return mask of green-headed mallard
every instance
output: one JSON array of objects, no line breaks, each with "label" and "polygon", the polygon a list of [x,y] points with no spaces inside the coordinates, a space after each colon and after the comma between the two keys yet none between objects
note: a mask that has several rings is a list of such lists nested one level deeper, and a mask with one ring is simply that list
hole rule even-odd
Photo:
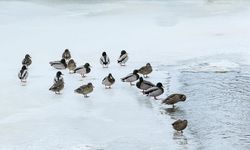
[{"label": "green-headed mallard", "polygon": [[108,68],[109,63],[110,65],[110,60],[107,54],[105,53],[107,52],[103,52],[101,58],[100,59],[100,63],[103,67],[104,68]]},{"label": "green-headed mallard", "polygon": [[117,61],[121,66],[125,66],[125,64],[128,60],[129,57],[128,56],[127,52],[124,50],[122,50],[120,55]]},{"label": "green-headed mallard", "polygon": [[74,69],[74,73],[78,73],[79,74],[83,77],[85,77],[85,74],[87,74],[91,71],[90,66],[90,64],[89,63],[85,63],[85,65],[78,67]]},{"label": "green-headed mallard", "polygon": [[133,84],[131,83],[139,79],[138,70],[134,70],[133,73],[131,73],[126,76],[122,78],[121,77],[122,82],[129,82],[132,87]]},{"label": "green-headed mallard", "polygon": [[164,93],[164,91],[162,83],[160,83],[160,82],[156,84],[156,86],[150,88],[144,91],[145,92],[142,92],[148,96],[154,97],[155,101],[156,100],[158,99],[156,97]]}]

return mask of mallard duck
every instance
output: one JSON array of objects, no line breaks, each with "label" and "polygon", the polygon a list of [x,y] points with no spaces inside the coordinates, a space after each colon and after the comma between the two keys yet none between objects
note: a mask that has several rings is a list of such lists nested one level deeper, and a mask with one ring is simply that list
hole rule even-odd
[{"label": "mallard duck", "polygon": [[22,65],[25,65],[26,67],[30,66],[32,62],[31,57],[29,54],[26,54],[24,59],[22,61]]},{"label": "mallard duck", "polygon": [[141,67],[138,71],[139,74],[142,74],[146,79],[148,77],[148,73],[149,75],[152,71],[152,67],[150,63],[147,63],[146,66]]},{"label": "mallard duck", "polygon": [[58,82],[60,80],[64,81],[62,80],[64,80],[62,76],[63,75],[61,71],[58,71],[56,74],[55,78],[54,76],[54,83]]},{"label": "mallard duck", "polygon": [[105,88],[108,88],[106,87],[111,88],[111,85],[115,83],[115,80],[111,73],[109,73],[107,77],[106,77],[102,80],[102,84],[105,85]]},{"label": "mallard duck", "polygon": [[76,64],[74,60],[72,59],[70,59],[68,63],[67,68],[69,69],[69,73],[73,73],[75,68],[76,68]]},{"label": "mallard duck", "polygon": [[59,80],[53,84],[49,89],[50,90],[56,93],[56,94],[60,94],[60,92],[64,87],[64,81],[63,80]]},{"label": "mallard duck", "polygon": [[103,52],[101,57],[100,60],[100,64],[103,65],[103,68],[108,68],[109,63],[110,65],[110,60],[107,54],[105,53],[107,52]]},{"label": "mallard duck", "polygon": [[18,72],[18,76],[21,81],[22,82],[26,82],[27,76],[28,78],[28,70],[26,66],[25,65],[23,66],[22,67],[19,73]]},{"label": "mallard duck", "polygon": [[62,55],[62,59],[69,60],[71,57],[70,51],[67,49],[66,48]]},{"label": "mallard duck", "polygon": [[183,132],[183,130],[187,127],[188,121],[186,120],[179,120],[181,119],[178,120],[173,123],[172,124],[173,128],[177,131],[179,131]]},{"label": "mallard duck", "polygon": [[135,84],[133,84],[131,83],[139,79],[138,70],[134,70],[133,73],[131,73],[126,76],[122,78],[121,77],[122,82],[129,82],[131,86]]},{"label": "mallard duck", "polygon": [[185,101],[186,100],[186,96],[183,94],[171,94],[171,95],[166,98],[166,99],[161,102],[164,104],[173,105],[174,108],[174,104],[175,104],[181,101]]},{"label": "mallard duck", "polygon": [[138,82],[136,83],[136,87],[142,90],[143,90],[143,91],[155,86],[155,84],[154,84],[149,81],[144,80],[142,77],[140,77]]},{"label": "mallard duck", "polygon": [[157,83],[157,85],[148,89],[143,92],[145,94],[148,96],[150,96],[154,97],[155,101],[156,100],[158,99],[156,97],[164,93],[164,91],[162,83],[158,82],[160,83]]},{"label": "mallard duck", "polygon": [[83,94],[85,98],[89,97],[86,95],[90,93],[93,91],[94,85],[93,87],[92,83],[88,83],[87,85],[83,85],[78,88],[75,90],[73,91],[79,94]]},{"label": "mallard duck", "polygon": [[125,66],[126,61],[127,62],[129,57],[128,56],[127,52],[124,50],[122,50],[119,58],[117,61],[121,66]]},{"label": "mallard duck", "polygon": [[79,74],[83,77],[85,77],[85,73],[86,74],[90,73],[91,69],[90,68],[90,64],[89,63],[85,63],[85,65],[78,67],[74,69],[74,73],[78,73]]},{"label": "mallard duck", "polygon": [[64,59],[59,60],[61,61],[53,61],[49,62],[51,66],[55,68],[56,69],[61,69],[59,70],[63,69],[66,69],[67,67],[66,60]]}]

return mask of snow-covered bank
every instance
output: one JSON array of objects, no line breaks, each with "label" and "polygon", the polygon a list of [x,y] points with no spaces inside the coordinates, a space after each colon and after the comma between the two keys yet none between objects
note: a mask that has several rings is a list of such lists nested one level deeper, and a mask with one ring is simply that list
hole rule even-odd
[{"label": "snow-covered bank", "polygon": [[[153,82],[161,81],[165,84],[166,92],[161,98],[165,97],[172,92],[179,92],[178,77],[176,70],[166,70],[166,65],[179,64],[181,69],[184,65],[190,65],[194,71],[198,67],[184,60],[194,60],[208,56],[223,56],[234,55],[235,57],[219,61],[222,57],[217,60],[209,60],[204,63],[208,65],[200,67],[207,71],[213,70],[213,65],[225,69],[242,64],[248,64],[247,57],[249,55],[250,23],[246,18],[250,13],[246,6],[249,6],[247,2],[242,4],[231,1],[234,5],[211,4],[207,5],[202,1],[168,3],[160,1],[134,2],[129,1],[88,3],[61,3],[54,1],[54,4],[38,1],[0,1],[0,18],[1,64],[3,64],[0,82],[2,89],[0,93],[0,149],[77,149],[151,149],[155,150],[170,149],[196,149],[195,137],[191,136],[189,129],[185,130],[184,136],[175,135],[170,124],[177,118],[170,118],[171,115],[160,115],[160,103],[141,95],[136,88],[120,82],[120,77],[124,76],[147,62],[151,62],[155,70],[149,79]],[[65,88],[62,95],[55,95],[48,90],[56,71],[49,66],[48,61],[60,59],[62,53],[65,48],[69,48],[78,65],[88,62],[93,66],[92,71],[87,78],[82,80],[79,75],[70,75],[65,71]],[[33,60],[27,86],[20,86],[17,74],[21,66],[21,61],[26,53],[30,53]],[[87,100],[72,91],[79,86],[90,81],[94,83],[95,89]],[[110,71],[117,80],[112,90],[105,90],[101,83],[102,78],[106,76]],[[126,49],[130,57],[127,67],[122,68],[116,64],[116,60],[119,55],[121,49]],[[111,58],[111,65],[109,69],[103,69],[99,64],[99,58],[104,49]],[[180,103],[179,111],[185,112],[185,108]],[[215,12],[213,6],[217,6]],[[202,8],[207,8],[205,12]]]}]

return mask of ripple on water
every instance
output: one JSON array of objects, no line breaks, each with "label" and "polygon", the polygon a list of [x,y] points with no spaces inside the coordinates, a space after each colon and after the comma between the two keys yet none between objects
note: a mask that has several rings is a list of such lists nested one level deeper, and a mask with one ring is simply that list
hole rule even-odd
[{"label": "ripple on water", "polygon": [[214,71],[201,72],[197,71],[182,71],[180,77],[181,87],[181,91],[187,95],[188,99],[187,103],[183,104],[186,109],[186,116],[185,116],[192,126],[189,126],[197,138],[195,140],[202,144],[203,147],[218,148],[217,145],[221,145],[225,148],[249,149],[250,138],[248,133],[250,133],[250,117],[249,119],[250,111],[249,107],[250,103],[250,74],[245,71],[243,67],[240,71],[229,71],[221,73]]}]

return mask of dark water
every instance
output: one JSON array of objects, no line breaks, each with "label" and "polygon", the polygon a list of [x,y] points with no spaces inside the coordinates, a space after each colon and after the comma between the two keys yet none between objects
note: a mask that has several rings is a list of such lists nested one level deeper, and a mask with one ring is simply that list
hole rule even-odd
[{"label": "dark water", "polygon": [[[189,67],[182,66],[182,69],[177,69],[179,86],[178,91],[187,95],[188,99],[185,103],[178,104],[178,106],[174,111],[171,107],[166,109],[166,113],[175,119],[180,118],[186,119],[189,121],[189,125],[185,135],[186,139],[195,143],[197,149],[237,149],[246,150],[250,149],[250,99],[250,66],[241,66],[228,69],[217,67],[214,66],[209,68],[205,65],[207,69],[202,68],[203,64],[199,64],[200,70]],[[178,68],[178,66],[168,66],[167,69],[171,73],[172,68]],[[172,72],[172,76],[176,76],[176,72]],[[181,146],[186,144],[180,143]]]}]

